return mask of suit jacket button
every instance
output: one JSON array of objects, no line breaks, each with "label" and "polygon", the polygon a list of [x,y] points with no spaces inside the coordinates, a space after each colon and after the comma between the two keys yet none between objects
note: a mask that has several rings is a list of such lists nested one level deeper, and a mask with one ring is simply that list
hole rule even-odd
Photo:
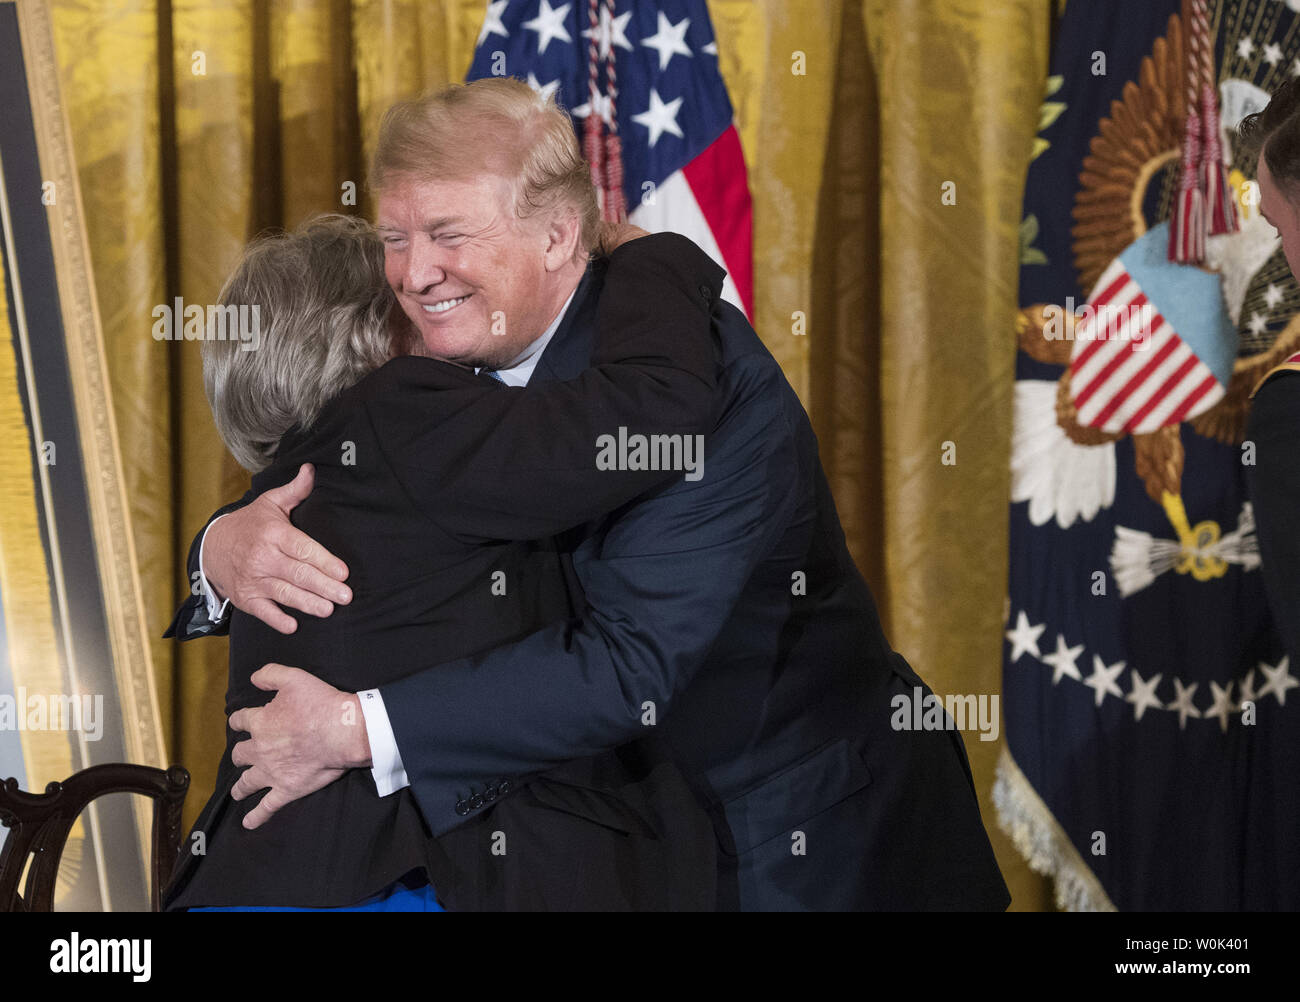
[{"label": "suit jacket button", "polygon": [[471,811],[466,801],[462,799],[457,802],[455,807],[455,811],[458,816],[465,816]]},{"label": "suit jacket button", "polygon": [[699,287],[699,291],[706,300],[712,298],[712,289],[706,284],[702,283]]},{"label": "suit jacket button", "polygon": [[509,792],[511,788],[509,780],[502,780],[497,786],[496,790],[497,794],[503,796]]},{"label": "suit jacket button", "polygon": [[484,790],[483,796],[485,803],[491,803],[497,798],[498,794],[497,789],[490,785]]},{"label": "suit jacket button", "polygon": [[468,803],[471,810],[476,810],[482,807],[484,802],[482,794],[474,794]]}]

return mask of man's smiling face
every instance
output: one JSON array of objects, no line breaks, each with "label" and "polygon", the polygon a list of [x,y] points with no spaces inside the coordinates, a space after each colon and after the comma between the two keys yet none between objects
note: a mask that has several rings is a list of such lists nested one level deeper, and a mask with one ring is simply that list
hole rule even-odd
[{"label": "man's smiling face", "polygon": [[385,275],[401,306],[419,332],[430,356],[460,364],[500,368],[515,360],[544,331],[564,301],[556,298],[555,276],[546,269],[548,238],[546,227],[515,218],[510,184],[497,175],[485,174],[475,181],[406,181],[378,194],[377,227],[385,247]]}]

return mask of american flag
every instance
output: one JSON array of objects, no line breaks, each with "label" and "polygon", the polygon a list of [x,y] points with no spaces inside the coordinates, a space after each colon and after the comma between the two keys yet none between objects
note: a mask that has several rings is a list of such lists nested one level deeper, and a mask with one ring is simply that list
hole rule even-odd
[{"label": "american flag", "polygon": [[579,0],[558,4],[547,0],[490,0],[467,79],[507,75],[525,80],[544,96],[552,96],[571,113],[580,141],[594,107],[605,132],[615,134],[621,144],[622,192],[632,222],[651,231],[673,230],[692,239],[729,272],[722,295],[752,318],[752,210],[744,159],[731,105],[718,67],[716,41],[704,0],[627,1]]}]

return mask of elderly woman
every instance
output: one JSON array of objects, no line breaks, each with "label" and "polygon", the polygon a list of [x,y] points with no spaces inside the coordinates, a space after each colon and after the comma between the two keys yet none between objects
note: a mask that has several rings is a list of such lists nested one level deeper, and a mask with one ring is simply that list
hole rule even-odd
[{"label": "elderly woman", "polygon": [[[384,280],[384,246],[366,223],[330,215],[249,247],[221,294],[222,305],[258,305],[257,350],[237,341],[205,341],[203,377],[217,428],[232,454],[252,473],[255,494],[285,484],[304,463],[315,464],[315,490],[293,513],[295,524],[347,561],[355,599],[326,619],[304,618],[290,637],[237,610],[231,622],[227,713],[269,701],[249,677],[270,660],[301,665],[345,692],[387,683],[431,653],[447,661],[511,642],[572,613],[563,563],[551,536],[609,511],[682,472],[599,468],[596,442],[609,433],[701,435],[710,425],[716,364],[708,308],[696,293],[705,282],[717,297],[723,272],[687,239],[666,234],[632,240],[590,266],[605,272],[594,366],[574,380],[514,389],[472,369],[422,356]],[[401,885],[455,907],[471,907],[490,881],[492,835],[569,825],[546,841],[574,854],[544,861],[558,885],[576,873],[575,860],[593,874],[654,873],[670,885],[670,869],[689,864],[666,853],[654,830],[615,830],[558,809],[555,796],[534,797],[529,787],[549,782],[545,775],[515,790],[493,785],[494,808],[443,839],[431,840],[409,788],[381,799],[368,772],[357,769],[279,812],[275,824],[248,831],[240,824],[253,803],[228,796],[239,772],[230,755],[239,735],[229,730],[214,794],[203,810],[167,896],[167,906],[339,908],[391,895]],[[591,769],[600,774],[631,816],[646,816],[637,786],[612,757]],[[610,876],[609,908],[647,904]],[[652,313],[607,304],[654,303]]]}]

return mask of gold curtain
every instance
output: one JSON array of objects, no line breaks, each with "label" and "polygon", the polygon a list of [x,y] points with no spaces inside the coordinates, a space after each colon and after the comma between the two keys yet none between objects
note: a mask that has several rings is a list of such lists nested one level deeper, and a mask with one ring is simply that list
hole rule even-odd
[{"label": "gold curtain", "polygon": [[[1049,1],[709,0],[723,71],[735,109],[755,197],[755,324],[812,413],[850,547],[875,590],[891,639],[939,693],[999,692],[1002,609],[1006,588],[1008,467],[1014,346],[1007,320],[1015,305],[1017,229],[1025,170],[1046,71]],[[483,0],[195,0],[188,2],[51,0],[62,86],[73,130],[156,667],[171,757],[193,773],[186,824],[210,794],[224,741],[225,640],[180,644],[158,639],[189,586],[183,571],[188,542],[212,509],[244,492],[247,481],[217,440],[202,391],[197,343],[153,341],[151,309],[180,295],[188,303],[211,303],[244,241],[267,226],[291,226],[314,211],[366,211],[363,171],[381,112],[393,100],[464,77],[483,16]],[[1018,908],[1050,908],[1044,888],[998,831],[990,798],[997,747],[966,735],[984,815]],[[955,184],[956,205],[942,204],[941,185]],[[956,465],[942,463],[945,442],[955,447]]]},{"label": "gold curtain", "polygon": [[[1009,466],[1015,349],[1007,319],[1017,302],[1018,232],[1026,170],[1048,68],[1050,5],[1042,0],[950,0],[913,4],[866,0],[866,29],[878,98],[879,221],[877,314],[869,325],[878,332],[878,466],[844,469],[849,481],[881,484],[880,512],[870,545],[881,546],[887,623],[892,640],[938,693],[999,693],[1007,589]],[[965,738],[985,820],[1018,909],[1051,909],[1047,882],[1031,872],[997,825],[991,792],[1000,740],[987,743],[969,731]],[[949,183],[955,205],[940,197]]]}]

